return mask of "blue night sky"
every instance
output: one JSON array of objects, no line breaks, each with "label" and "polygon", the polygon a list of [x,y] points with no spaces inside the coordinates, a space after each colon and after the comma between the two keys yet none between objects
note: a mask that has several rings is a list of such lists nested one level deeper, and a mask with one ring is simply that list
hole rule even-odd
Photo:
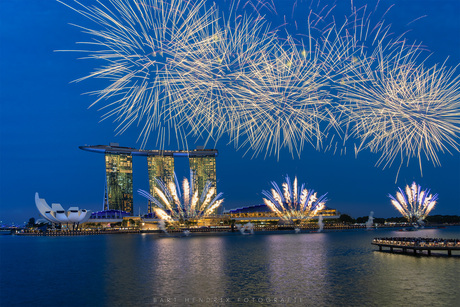
[{"label": "blue night sky", "polygon": [[[137,127],[132,127],[122,135],[116,136],[114,130],[116,126],[111,120],[100,122],[100,118],[104,113],[96,107],[88,109],[94,98],[82,93],[101,88],[98,80],[90,80],[79,83],[70,82],[86,75],[98,64],[93,61],[76,59],[82,54],[56,51],[78,49],[75,42],[89,39],[70,23],[88,25],[87,20],[56,1],[14,0],[1,0],[0,5],[0,219],[5,224],[15,223],[20,224],[32,217],[39,217],[34,201],[35,191],[49,203],[58,202],[67,208],[73,205],[92,210],[102,210],[105,172],[104,155],[81,151],[77,146],[104,144],[116,142],[123,146],[139,148]],[[434,167],[430,161],[424,161],[422,178],[417,160],[411,160],[409,167],[403,166],[395,184],[399,162],[384,170],[374,166],[379,155],[363,151],[357,158],[351,153],[344,155],[319,152],[306,146],[300,158],[292,158],[287,149],[282,150],[280,158],[259,156],[254,158],[222,140],[215,147],[220,151],[217,160],[218,190],[224,194],[226,209],[262,203],[262,190],[270,188],[270,180],[282,184],[286,173],[322,194],[329,192],[327,206],[356,217],[368,215],[371,210],[376,217],[399,216],[390,203],[388,193],[394,194],[398,186],[409,184],[413,181],[439,195],[439,201],[432,214],[460,214],[460,154],[454,150],[450,153],[439,153],[441,167]],[[385,19],[392,24],[392,31],[398,34],[408,31],[406,37],[412,41],[423,42],[431,56],[427,61],[427,65],[443,63],[448,56],[447,67],[460,64],[460,0],[399,0]],[[134,157],[134,189],[148,189],[146,158]],[[279,15],[267,13],[267,18],[275,25],[282,22],[284,14],[291,14],[294,1],[274,0]],[[147,200],[135,193],[134,198],[135,214],[147,212]],[[188,173],[186,160],[176,162],[176,171],[181,178]],[[348,15],[349,1],[344,0],[335,10],[337,16]],[[306,13],[299,4],[294,11],[294,18],[300,22]],[[190,148],[203,144],[203,140],[190,140]],[[381,1],[379,7],[384,10],[391,5],[391,1]],[[145,147],[155,150],[155,139]],[[167,149],[178,149],[173,142]]]}]

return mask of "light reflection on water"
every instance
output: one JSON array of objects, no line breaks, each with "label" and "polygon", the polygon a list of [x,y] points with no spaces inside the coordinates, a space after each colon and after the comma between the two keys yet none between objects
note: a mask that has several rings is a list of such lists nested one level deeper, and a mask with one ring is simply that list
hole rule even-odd
[{"label": "light reflection on water", "polygon": [[[117,235],[82,237],[41,238],[6,236],[1,237],[1,281],[0,302],[2,306],[27,305],[31,303],[72,306],[175,305],[204,305],[200,300],[224,299],[219,305],[252,305],[260,300],[264,302],[278,300],[279,305],[328,306],[396,306],[414,304],[421,306],[455,306],[460,299],[458,284],[460,273],[460,257],[416,257],[378,252],[370,243],[375,236],[402,236],[460,238],[460,227],[452,227],[447,229],[400,232],[389,230],[270,235],[203,237],[193,236],[185,238],[167,237],[160,238],[154,235]],[[225,304],[225,299],[230,299],[230,303]]]},{"label": "light reflection on water", "polygon": [[150,266],[146,268],[150,275],[150,289],[153,297],[185,298],[217,296],[218,297],[223,297],[227,286],[224,271],[225,260],[223,251],[225,242],[220,237],[210,237],[205,239],[199,238],[166,238],[149,242],[156,245],[153,249],[152,257],[149,262]]},{"label": "light reflection on water", "polygon": [[291,235],[279,235],[267,237],[267,243],[270,248],[270,252],[268,254],[270,266],[269,272],[272,296],[280,298],[284,297],[301,299],[305,302],[310,302],[316,305],[324,305],[328,286],[326,278],[327,268],[327,262],[325,256],[325,246],[327,246],[327,234],[321,233],[312,233],[314,234],[302,235],[295,234]]}]

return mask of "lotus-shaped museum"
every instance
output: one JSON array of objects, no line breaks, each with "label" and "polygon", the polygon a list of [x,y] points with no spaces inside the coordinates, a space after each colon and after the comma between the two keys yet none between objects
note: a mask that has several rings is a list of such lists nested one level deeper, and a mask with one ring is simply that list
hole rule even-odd
[{"label": "lotus-shaped museum", "polygon": [[51,222],[60,224],[65,223],[83,223],[87,221],[91,216],[91,210],[81,209],[77,207],[71,207],[67,210],[64,210],[61,204],[56,203],[52,203],[51,207],[46,203],[45,199],[39,198],[39,194],[37,192],[35,195],[35,201],[37,208],[42,216],[47,220]]}]

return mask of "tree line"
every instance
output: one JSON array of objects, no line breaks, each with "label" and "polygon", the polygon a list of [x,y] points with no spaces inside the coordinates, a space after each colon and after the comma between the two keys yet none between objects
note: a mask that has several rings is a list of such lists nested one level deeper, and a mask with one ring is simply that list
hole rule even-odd
[{"label": "tree line", "polygon": [[[425,219],[425,223],[430,224],[460,224],[460,216],[456,215],[432,215],[434,216],[429,216]],[[348,224],[353,224],[357,223],[359,224],[363,224],[367,222],[369,218],[368,216],[358,217],[356,219],[347,214],[343,214],[337,219],[339,223]],[[383,224],[392,222],[397,223],[404,223],[408,221],[403,217],[398,217],[382,218],[374,217],[373,220],[374,224]]]}]

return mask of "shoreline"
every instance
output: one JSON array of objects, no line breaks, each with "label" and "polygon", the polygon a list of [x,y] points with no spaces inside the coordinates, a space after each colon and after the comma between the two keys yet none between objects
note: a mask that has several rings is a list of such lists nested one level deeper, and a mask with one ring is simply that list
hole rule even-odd
[{"label": "shoreline", "polygon": [[415,232],[419,230],[441,229],[447,227],[454,227],[459,225],[455,224],[453,225],[437,225],[429,226],[419,229],[404,229],[409,227],[393,226],[387,226],[367,228],[366,226],[358,226],[354,225],[335,227],[324,227],[320,232],[318,228],[302,228],[286,227],[274,229],[275,228],[255,228],[252,230],[241,231],[236,229],[232,230],[227,228],[219,229],[221,228],[193,229],[167,230],[166,232],[162,230],[141,230],[137,229],[125,230],[97,230],[55,231],[51,231],[41,232],[37,231],[11,232],[10,235],[40,237],[62,237],[104,235],[121,234],[140,234],[144,235],[149,234],[156,235],[159,237],[185,237],[208,236],[221,236],[244,235],[259,235],[282,234],[317,233],[321,233],[358,230],[369,231],[388,230],[392,229],[397,231],[406,232]]}]

